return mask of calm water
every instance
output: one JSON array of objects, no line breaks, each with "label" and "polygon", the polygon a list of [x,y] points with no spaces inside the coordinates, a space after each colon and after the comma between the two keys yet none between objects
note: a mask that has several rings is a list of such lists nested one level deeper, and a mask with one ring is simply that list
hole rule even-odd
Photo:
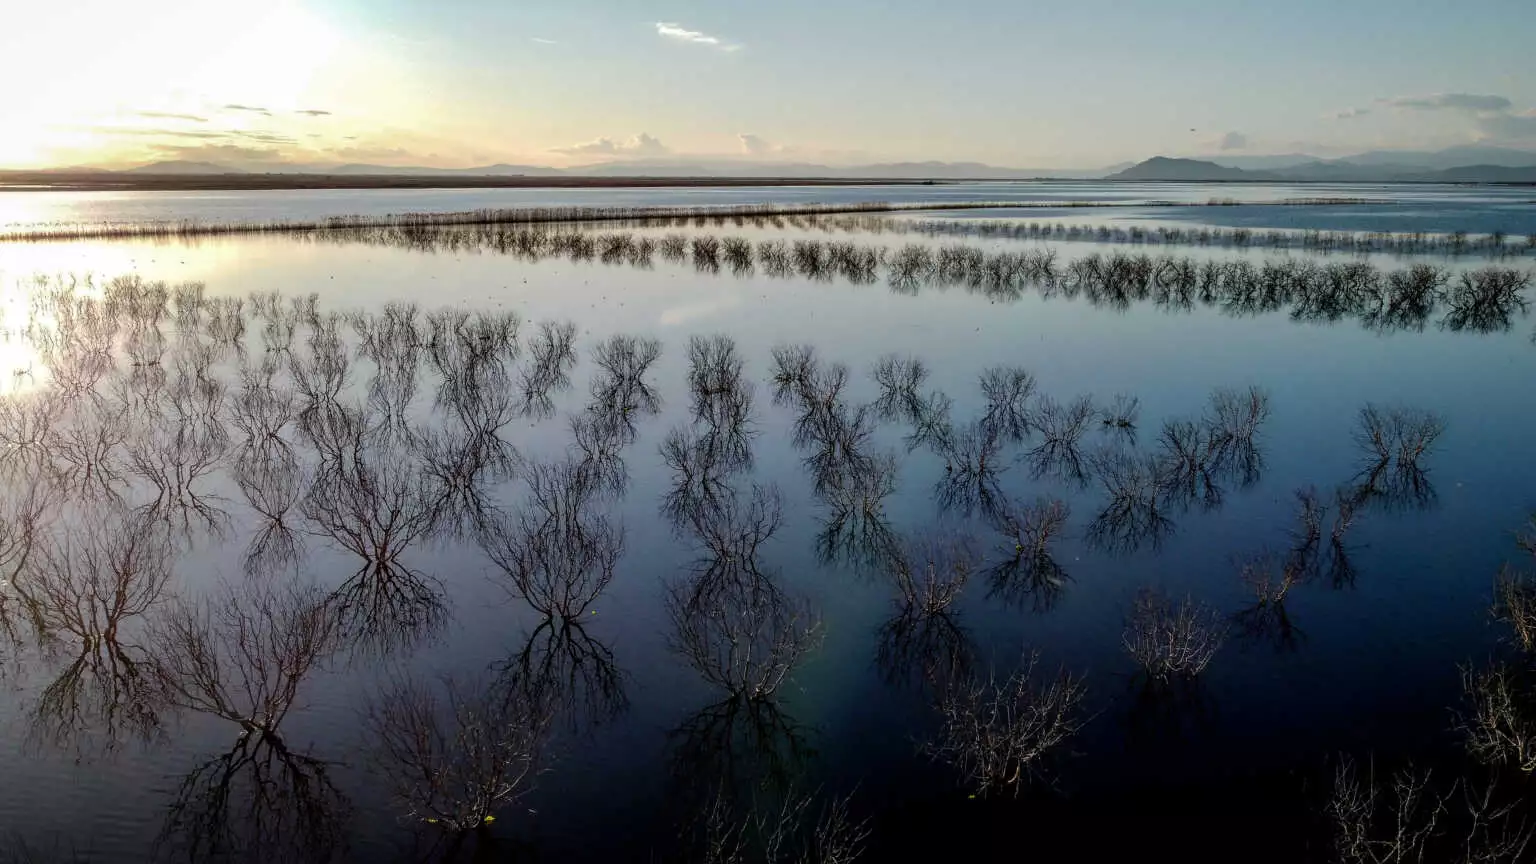
[{"label": "calm water", "polygon": [[[1021,181],[849,187],[570,189],[219,191],[211,192],[100,192],[0,191],[0,231],[11,225],[192,220],[212,222],[248,222],[413,212],[453,212],[487,208],[582,206],[599,207],[739,205],[743,204],[850,203],[872,201],[932,203],[936,209],[954,201],[1099,202],[1126,205],[1150,201],[1205,202],[1215,198],[1255,203],[1303,198],[1368,199],[1375,204],[1307,208],[1304,215],[1269,208],[1138,212],[1100,211],[1108,218],[1151,218],[1157,213],[1176,220],[1217,220],[1212,224],[1352,230],[1508,232],[1518,234],[1536,232],[1536,194],[1528,187],[1377,184],[1255,184],[1111,183],[1087,181]],[[1085,218],[1091,211],[1078,210],[1073,218]]]},{"label": "calm water", "polygon": [[[838,799],[870,830],[865,860],[992,857],[1025,841],[1044,858],[1149,849],[1199,860],[1332,860],[1326,808],[1337,757],[1431,766],[1443,794],[1461,777],[1518,792],[1520,777],[1468,758],[1451,709],[1465,705],[1458,666],[1518,654],[1488,610],[1501,565],[1531,561],[1516,539],[1536,505],[1535,404],[1523,395],[1536,369],[1526,256],[1373,255],[878,234],[801,225],[701,225],[553,231],[519,251],[512,233],[213,238],[196,242],[1,245],[4,478],[0,841],[44,860],[435,860],[701,860],[700,835],[757,837],[791,803],[788,833],[800,842]],[[1037,683],[1064,669],[1082,678],[1081,729],[1036,764],[1040,776],[986,790],[950,760],[932,758],[956,692],[1017,671],[1037,651]],[[264,210],[264,195],[122,196],[87,218],[232,217],[503,206],[533,192],[370,193],[297,193],[301,212]],[[1123,645],[1127,619],[1144,588],[1207,605],[1227,637],[1199,677],[1158,685]],[[497,820],[454,845],[409,741],[436,741],[448,766],[479,743],[521,781],[489,810]],[[1050,501],[1068,514],[1039,557],[1021,555],[1020,519]],[[1263,557],[1299,577],[1280,604],[1262,604],[1240,570]],[[921,589],[929,560],[949,586],[968,576],[948,606]],[[1326,511],[1309,543],[1297,493],[1308,489]],[[1482,191],[1410,189],[1415,209]],[[1368,405],[1385,418],[1386,462],[1369,442]],[[711,251],[707,237],[742,237],[747,252]],[[1444,431],[1405,458],[1429,417]],[[1113,422],[1119,396],[1138,400],[1125,428]],[[1069,406],[1086,397],[1095,409],[1073,430]]]}]

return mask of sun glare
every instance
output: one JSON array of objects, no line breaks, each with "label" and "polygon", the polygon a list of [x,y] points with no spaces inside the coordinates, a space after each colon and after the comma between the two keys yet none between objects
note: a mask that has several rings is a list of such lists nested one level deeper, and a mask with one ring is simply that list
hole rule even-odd
[{"label": "sun glare", "polygon": [[[321,78],[337,59],[344,42],[337,31],[320,17],[293,0],[254,5],[211,0],[156,0],[131,4],[84,0],[73,3],[28,4],[18,7],[0,30],[0,79],[9,83],[0,109],[0,167],[34,167],[110,151],[140,151],[153,143],[186,144],[192,138],[153,135],[169,119],[155,115],[174,114],[202,117],[240,129],[295,110],[317,107],[308,101],[322,91]],[[271,114],[219,115],[231,103],[266,109]]]}]

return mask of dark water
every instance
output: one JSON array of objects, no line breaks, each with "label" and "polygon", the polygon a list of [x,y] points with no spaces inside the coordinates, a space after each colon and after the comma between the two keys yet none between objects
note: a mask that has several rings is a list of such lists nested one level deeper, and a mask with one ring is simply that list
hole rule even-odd
[{"label": "dark water", "polygon": [[[1335,860],[1328,806],[1341,753],[1387,777],[1407,762],[1435,769],[1431,788],[1457,808],[1438,843],[1460,843],[1468,784],[1493,780],[1499,803],[1520,798],[1521,774],[1468,756],[1452,710],[1466,706],[1458,665],[1519,656],[1509,629],[1488,616],[1500,566],[1531,560],[1516,541],[1536,503],[1536,467],[1525,455],[1536,413],[1525,392],[1536,368],[1526,258],[1397,256],[983,240],[943,258],[939,239],[710,225],[630,231],[655,249],[554,239],[519,253],[506,235],[221,238],[193,244],[54,244],[0,249],[8,290],[4,325],[4,602],[0,841],[43,860],[396,860],[709,860],[705,840],[742,838],[757,861],[775,828],[796,851],[820,831],[868,832],[864,861],[1163,853],[1195,860]],[[1024,708],[1064,669],[1072,735],[1023,769],[971,775],[943,718],[971,718],[1036,654]],[[1145,590],[1197,605],[1223,640],[1200,675],[1155,681],[1126,650],[1127,622]],[[492,805],[451,807],[427,777],[450,777]],[[1261,603],[1251,575],[1294,576],[1282,602]],[[719,233],[749,240],[744,259],[693,242]],[[456,840],[447,822],[489,812],[495,821]],[[898,254],[909,241],[932,251],[926,266]],[[1048,507],[1065,516],[1035,552]],[[690,239],[676,257],[660,241],[679,231]]]}]

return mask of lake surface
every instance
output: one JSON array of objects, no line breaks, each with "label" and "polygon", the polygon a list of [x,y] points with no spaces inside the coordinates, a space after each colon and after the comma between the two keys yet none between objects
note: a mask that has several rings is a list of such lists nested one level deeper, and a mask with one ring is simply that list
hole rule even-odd
[{"label": "lake surface", "polygon": [[[0,516],[0,844],[27,860],[705,860],[710,839],[763,857],[776,828],[786,846],[867,831],[865,860],[1002,860],[1160,853],[1183,860],[1337,860],[1330,806],[1341,756],[1386,780],[1406,764],[1434,770],[1429,788],[1456,806],[1437,842],[1459,842],[1472,786],[1525,808],[1520,767],[1473,758],[1454,713],[1469,710],[1460,667],[1525,662],[1513,630],[1489,616],[1500,568],[1536,564],[1519,542],[1536,507],[1535,319],[1530,316],[1531,252],[1398,244],[1365,254],[1176,236],[1000,236],[964,226],[1008,211],[948,214],[876,220],[717,220],[0,245],[0,467],[5,495]],[[879,199],[869,190],[510,191],[62,196],[0,195],[11,220],[263,219],[493,206]],[[1004,684],[1036,656],[1024,708],[1064,669],[1076,694],[1071,735],[1037,759],[988,774],[962,746]],[[1157,679],[1127,649],[1139,601],[1189,602],[1221,644],[1198,675]],[[955,200],[1324,195],[1306,188],[983,184],[921,191]],[[1511,190],[1354,186],[1326,194],[1396,199],[1406,211],[1533,225]],[[1204,226],[1401,231],[1301,207],[1257,208],[1285,218],[1247,225],[1242,208],[1192,209]],[[1115,216],[1121,226],[1191,228],[1184,211],[1137,209]],[[950,221],[952,233],[913,230],[911,219]],[[496,818],[459,834],[465,813]]]},{"label": "lake surface", "polygon": [[[1536,232],[1536,192],[1532,188],[1427,184],[1267,184],[1115,183],[1097,181],[1023,181],[1015,182],[954,182],[928,186],[914,185],[835,187],[568,189],[210,191],[173,192],[108,192],[0,191],[0,233],[13,226],[85,223],[138,223],[187,220],[207,222],[258,222],[505,208],[778,205],[873,202],[930,203],[938,210],[947,202],[977,201],[1046,204],[1053,202],[1098,202],[1123,206],[1154,201],[1201,203],[1218,198],[1241,202],[1272,202],[1290,199],[1370,199],[1371,204],[1307,209],[1306,216],[1259,207],[1255,213],[1222,208],[1213,224],[1342,230],[1507,232],[1520,235]],[[1173,219],[1207,219],[1209,208],[1192,213],[1163,209]],[[1111,218],[1148,218],[1151,213],[1136,214],[1100,211]]]}]

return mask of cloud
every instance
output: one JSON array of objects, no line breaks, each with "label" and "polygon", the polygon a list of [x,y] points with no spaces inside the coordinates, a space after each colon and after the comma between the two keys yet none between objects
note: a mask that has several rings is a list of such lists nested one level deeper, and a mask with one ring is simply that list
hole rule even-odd
[{"label": "cloud", "polygon": [[207,122],[207,118],[195,115],[187,114],[150,111],[139,111],[134,114],[141,118],[155,119],[184,120],[194,122]]},{"label": "cloud", "polygon": [[1446,93],[1420,97],[1400,97],[1377,100],[1392,107],[1413,110],[1446,110],[1484,112],[1500,112],[1509,110],[1512,106],[1510,100],[1502,96],[1461,93]]},{"label": "cloud", "polygon": [[270,117],[271,112],[266,108],[236,104],[227,104],[222,106],[224,110],[257,113]]},{"label": "cloud", "polygon": [[1239,132],[1233,131],[1228,131],[1220,140],[1218,144],[1219,149],[1223,151],[1238,150],[1244,149],[1248,147],[1249,143],[1248,137]]},{"label": "cloud", "polygon": [[262,143],[279,144],[292,144],[297,143],[297,139],[287,135],[257,131],[233,131],[228,134],[236,138],[241,138]]},{"label": "cloud", "polygon": [[555,40],[538,37],[532,37],[531,41],[539,44],[550,45],[560,44]]},{"label": "cloud", "polygon": [[153,148],[158,158],[205,162],[227,165],[229,167],[242,167],[254,164],[265,165],[280,164],[283,160],[282,154],[275,150],[230,144],[211,144],[195,146],[162,146]]},{"label": "cloud", "polygon": [[1365,116],[1371,113],[1369,108],[1354,108],[1338,112],[1333,115],[1333,119],[1342,120],[1353,119]]},{"label": "cloud", "polygon": [[290,144],[297,143],[297,139],[287,135],[257,130],[198,130],[172,129],[153,127],[127,127],[97,126],[87,128],[98,134],[107,135],[155,138],[189,139],[203,141],[221,141],[244,140],[267,144]]},{"label": "cloud", "polygon": [[394,161],[407,161],[419,158],[410,151],[398,147],[388,148],[384,147],[350,146],[351,147],[333,148],[327,151],[331,156],[350,162],[363,162],[386,163]]},{"label": "cloud", "polygon": [[604,137],[591,142],[560,148],[554,148],[554,152],[570,155],[593,156],[597,155],[636,158],[667,155],[672,151],[658,139],[645,133],[640,133],[626,141],[619,141]]},{"label": "cloud", "polygon": [[329,116],[333,113],[327,110],[311,109],[301,109],[292,113],[313,117],[324,116]]},{"label": "cloud", "polygon": [[150,127],[131,127],[95,126],[85,128],[97,134],[106,135],[182,138],[205,140],[223,139],[227,137],[227,133],[220,131],[212,131],[173,129]]},{"label": "cloud", "polygon": [[1477,121],[1477,130],[1481,140],[1506,144],[1525,145],[1536,145],[1536,109],[1521,112],[1492,114],[1479,117]]},{"label": "cloud", "polygon": [[683,42],[708,46],[726,52],[733,52],[741,49],[741,45],[727,42],[718,37],[709,35],[699,31],[689,30],[676,23],[670,22],[655,22],[656,33],[661,37]]},{"label": "cloud", "polygon": [[738,138],[744,152],[750,155],[764,155],[774,152],[777,148],[769,142],[758,135],[746,133],[738,133]]}]

